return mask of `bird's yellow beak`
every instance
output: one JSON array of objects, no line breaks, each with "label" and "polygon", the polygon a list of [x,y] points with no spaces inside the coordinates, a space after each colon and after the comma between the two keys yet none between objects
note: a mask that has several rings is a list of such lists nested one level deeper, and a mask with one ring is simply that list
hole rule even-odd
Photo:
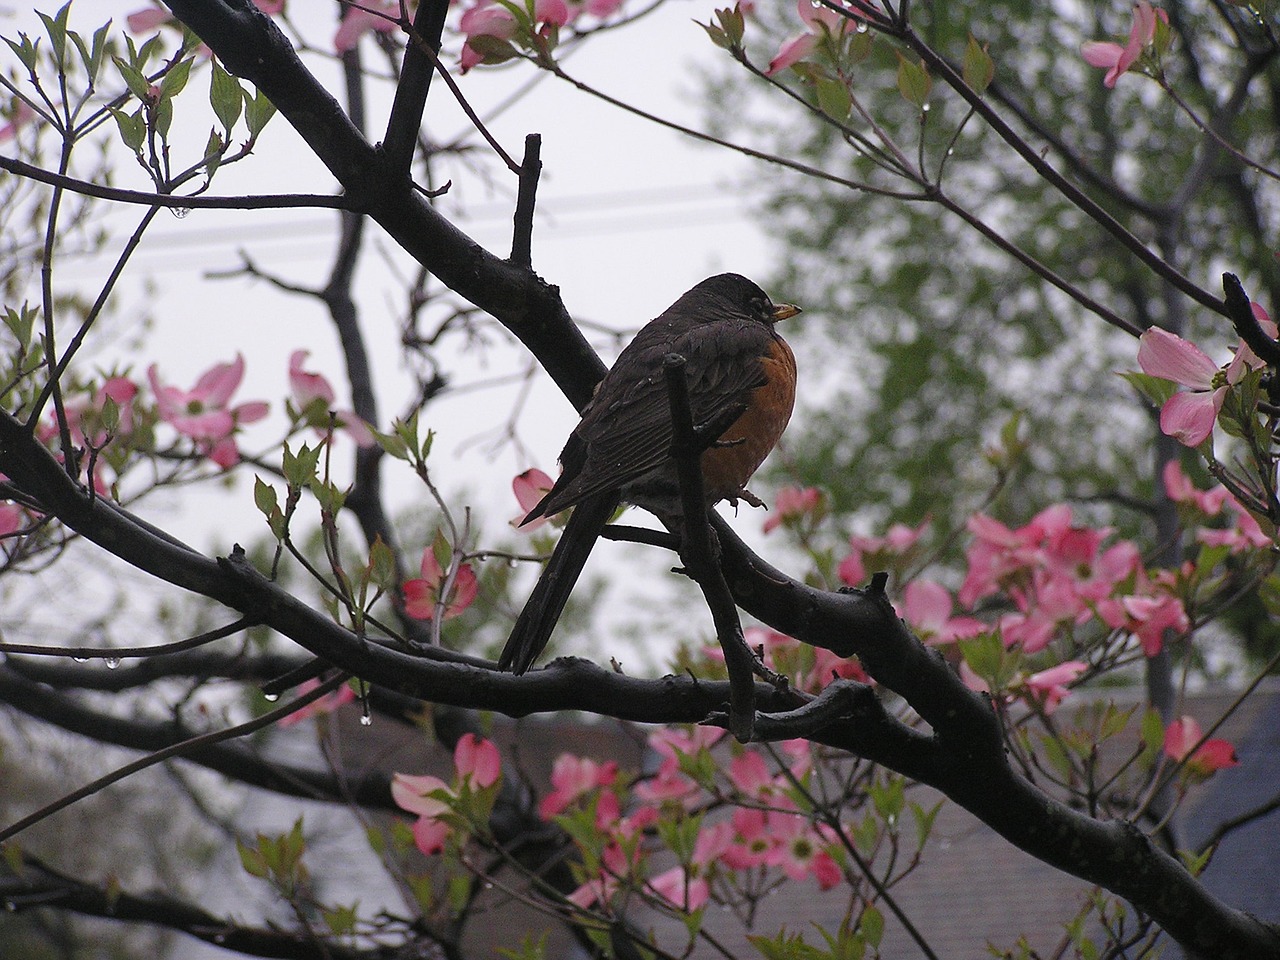
[{"label": "bird's yellow beak", "polygon": [[801,308],[795,305],[787,303],[775,304],[771,314],[771,321],[776,322],[790,318],[802,312]]}]

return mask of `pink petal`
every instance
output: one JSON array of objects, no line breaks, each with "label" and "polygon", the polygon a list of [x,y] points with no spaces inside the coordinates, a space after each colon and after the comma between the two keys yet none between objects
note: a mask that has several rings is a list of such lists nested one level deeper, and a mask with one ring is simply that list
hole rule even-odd
[{"label": "pink petal", "polygon": [[455,766],[460,775],[471,778],[473,784],[483,788],[494,784],[500,775],[501,759],[496,747],[491,741],[466,733],[459,741],[455,751]]},{"label": "pink petal", "polygon": [[1163,433],[1173,437],[1186,446],[1196,447],[1212,434],[1215,421],[1224,399],[1227,388],[1223,387],[1211,392],[1185,392],[1173,395],[1162,407],[1160,418],[1160,427]]},{"label": "pink petal", "polygon": [[237,354],[235,360],[229,363],[216,364],[201,375],[190,394],[210,406],[224,406],[240,384],[244,373],[244,361],[241,354]]},{"label": "pink petal", "polygon": [[437,777],[429,775],[410,775],[395,773],[391,787],[393,800],[397,806],[406,811],[421,816],[435,816],[447,810],[447,806],[443,801],[427,795],[439,791],[449,792],[448,785]]},{"label": "pink petal", "polygon": [[252,401],[237,406],[231,412],[237,424],[253,423],[264,419],[269,413],[269,403],[262,401]]},{"label": "pink petal", "polygon": [[128,31],[135,34],[148,33],[173,20],[173,16],[170,11],[158,8],[149,8],[129,14],[126,18],[126,24]]},{"label": "pink petal", "polygon": [[1149,375],[1168,380],[1199,390],[1210,390],[1219,368],[1200,348],[1176,335],[1157,327],[1151,327],[1140,336],[1138,361],[1143,371]]},{"label": "pink petal", "polygon": [[947,589],[932,581],[925,579],[917,579],[908,584],[904,592],[905,619],[920,631],[928,633],[936,631],[948,618],[952,610],[952,599]]},{"label": "pink petal", "polygon": [[1192,716],[1184,716],[1171,722],[1166,729],[1164,743],[1164,752],[1173,759],[1179,760],[1186,756],[1191,747],[1202,738],[1202,731],[1197,721]]},{"label": "pink petal", "polygon": [[1111,42],[1089,41],[1082,44],[1081,53],[1084,60],[1091,66],[1108,69],[1114,67],[1121,57],[1124,49],[1117,44]]},{"label": "pink petal", "polygon": [[442,850],[451,830],[445,823],[433,818],[422,817],[414,823],[412,830],[417,850],[426,855],[432,855]]},{"label": "pink petal", "polygon": [[227,436],[215,444],[208,454],[209,459],[224,469],[229,469],[239,463],[241,458],[237,445],[232,437]]},{"label": "pink petal", "polygon": [[561,26],[565,25],[571,18],[570,11],[564,0],[536,0],[534,10],[534,18],[535,22]]},{"label": "pink petal", "polygon": [[801,61],[817,47],[818,38],[813,33],[804,33],[784,41],[766,69],[765,75],[771,77]]},{"label": "pink petal", "polygon": [[332,404],[335,398],[333,388],[322,374],[307,372],[302,368],[308,354],[307,350],[296,350],[290,356],[288,376],[291,390],[296,401],[301,407],[305,407],[317,399],[323,399],[327,405]]}]

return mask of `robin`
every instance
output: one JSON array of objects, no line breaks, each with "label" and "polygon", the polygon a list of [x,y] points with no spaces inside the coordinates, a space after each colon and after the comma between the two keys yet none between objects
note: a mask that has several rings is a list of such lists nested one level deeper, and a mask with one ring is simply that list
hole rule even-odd
[{"label": "robin", "polygon": [[499,667],[522,675],[544,648],[596,540],[620,502],[641,506],[670,521],[681,515],[676,467],[670,455],[672,428],[669,400],[662,373],[665,356],[674,353],[685,357],[694,427],[730,424],[700,457],[708,506],[723,500],[759,503],[744,486],[779,439],[792,413],[797,369],[792,351],[773,325],[800,312],[797,306],[774,303],[756,284],[738,274],[722,274],[701,281],[637,334],[602,380],[559,456],[563,471],[551,490],[522,520],[522,525],[576,506],[498,661]]}]

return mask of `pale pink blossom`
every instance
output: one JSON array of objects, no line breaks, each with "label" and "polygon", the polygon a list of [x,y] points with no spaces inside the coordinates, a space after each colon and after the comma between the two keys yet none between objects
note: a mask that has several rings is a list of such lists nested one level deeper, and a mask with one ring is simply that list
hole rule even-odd
[{"label": "pale pink blossom", "polygon": [[776,499],[774,510],[764,523],[763,532],[767,534],[783,524],[792,525],[804,517],[819,514],[822,504],[822,493],[815,487],[802,488],[789,486],[781,489]]},{"label": "pale pink blossom", "polygon": [[925,520],[915,529],[901,523],[894,523],[883,537],[854,535],[850,537],[851,552],[838,565],[837,574],[844,583],[853,586],[859,586],[866,581],[867,563],[886,564],[902,558],[917,544],[930,525],[930,520]]},{"label": "pale pink blossom", "polygon": [[268,413],[268,404],[257,401],[230,407],[230,398],[239,387],[244,373],[244,359],[238,354],[233,362],[216,364],[200,375],[194,387],[189,392],[162,383],[156,365],[149,367],[148,377],[157,402],[157,414],[180,433],[192,439],[200,451],[226,469],[239,461],[239,451],[232,436],[241,425],[263,419]]},{"label": "pale pink blossom", "polygon": [[484,789],[496,784],[501,774],[501,762],[496,746],[489,740],[467,733],[459,739],[454,752],[455,777],[452,785],[432,775],[394,774],[391,790],[393,800],[398,807],[419,817],[412,828],[416,846],[422,853],[429,855],[441,850],[452,829],[442,817],[451,810],[452,804],[463,788]]},{"label": "pale pink blossom", "polygon": [[1240,765],[1232,743],[1223,739],[1208,739],[1196,749],[1203,737],[1203,733],[1197,721],[1192,716],[1184,716],[1171,722],[1166,729],[1163,748],[1166,755],[1175,760],[1183,762],[1185,771],[1195,776],[1206,777],[1216,770]]},{"label": "pale pink blossom", "polygon": [[[309,352],[304,349],[291,352],[289,364],[289,381],[292,397],[296,406],[301,413],[306,414],[311,425],[323,435],[330,429],[328,418],[329,413],[338,427],[345,430],[358,446],[367,448],[375,445],[376,441],[367,423],[352,411],[332,408],[336,395],[328,379],[319,373],[307,371],[303,367]],[[313,403],[317,407],[323,407],[322,417],[311,416]]]},{"label": "pale pink blossom", "polygon": [[[851,28],[852,20],[829,6],[815,3],[810,0],[798,0],[797,11],[801,20],[805,25],[805,32],[792,36],[783,42],[765,70],[765,75],[771,77],[803,60],[816,50],[820,41],[826,37],[840,37]],[[844,7],[851,15],[858,16],[852,8]]]},{"label": "pale pink blossom", "polygon": [[1165,491],[1170,500],[1176,503],[1189,505],[1209,517],[1215,516],[1221,511],[1223,504],[1231,498],[1226,488],[1219,484],[1206,491],[1197,489],[1176,460],[1170,460],[1165,465],[1162,474]]},{"label": "pale pink blossom", "polygon": [[1108,89],[1114,87],[1120,75],[1128,71],[1138,60],[1144,51],[1154,40],[1157,17],[1168,24],[1168,13],[1161,9],[1153,9],[1148,0],[1139,0],[1134,9],[1134,17],[1127,43],[1124,47],[1112,42],[1089,41],[1083,44],[1081,50],[1083,58],[1091,66],[1108,69],[1103,82]]},{"label": "pale pink blossom", "polygon": [[[426,620],[435,619],[437,607],[441,605],[441,591],[447,588],[446,574],[435,555],[434,551],[429,545],[423,552],[420,567],[421,577],[405,581],[402,587],[405,614],[415,619]],[[457,616],[466,610],[474,600],[478,592],[478,582],[470,563],[463,563],[458,568],[452,586],[444,600],[443,620],[447,620]]]},{"label": "pale pink blossom", "polygon": [[1046,714],[1051,714],[1070,692],[1069,684],[1075,681],[1087,668],[1087,664],[1080,661],[1068,661],[1031,675],[1026,679],[1026,686],[1033,696],[1042,704],[1042,708]]},{"label": "pale pink blossom", "polygon": [[1100,602],[1097,606],[1098,614],[1105,623],[1114,629],[1123,629],[1138,638],[1146,656],[1154,656],[1162,650],[1166,630],[1171,630],[1179,634],[1186,634],[1190,629],[1190,620],[1180,599],[1168,593],[1153,595],[1132,595]]},{"label": "pale pink blossom", "polygon": [[554,481],[542,470],[531,468],[513,478],[512,489],[522,512],[511,520],[512,526],[527,532],[533,531],[547,522],[547,518],[541,517],[526,524],[525,519],[528,515],[554,486]]},{"label": "pale pink blossom", "polygon": [[[1158,327],[1151,327],[1141,335],[1138,356],[1139,364],[1145,373],[1190,388],[1173,396],[1162,406],[1160,420],[1161,431],[1188,446],[1197,446],[1210,436],[1229,387],[1239,382],[1249,371],[1259,369],[1264,365],[1241,339],[1230,362],[1222,369],[1196,345]],[[1276,328],[1260,305],[1252,304],[1254,314],[1265,333],[1275,339]]]},{"label": "pale pink blossom", "polygon": [[37,118],[38,114],[23,100],[15,98],[11,116],[9,121],[0,127],[0,143],[14,139],[21,128]]},{"label": "pale pink blossom", "polygon": [[[336,690],[322,696],[301,709],[290,714],[278,721],[279,727],[287,727],[295,725],[308,718],[330,714],[346,703],[352,702],[356,696],[355,692],[349,684],[344,684]],[[298,693],[304,694],[318,688],[320,680],[312,679],[299,684]]]},{"label": "pale pink blossom", "polygon": [[612,761],[601,764],[591,759],[579,757],[563,752],[554,762],[551,779],[554,790],[543,798],[539,806],[540,817],[549,820],[579,798],[601,787],[612,785],[617,775],[617,763]]},{"label": "pale pink blossom", "polygon": [[334,51],[339,54],[345,53],[355,48],[362,36],[370,32],[381,32],[386,33],[398,30],[401,11],[399,0],[361,0],[361,2],[348,4],[333,41]]},{"label": "pale pink blossom", "polygon": [[22,508],[11,502],[0,502],[0,538],[14,535],[25,526],[25,514]]},{"label": "pale pink blossom", "polygon": [[952,617],[953,605],[951,594],[941,585],[925,578],[917,578],[906,586],[899,614],[912,628],[924,643],[932,645],[941,645],[972,637],[983,631],[986,625],[970,617]]}]

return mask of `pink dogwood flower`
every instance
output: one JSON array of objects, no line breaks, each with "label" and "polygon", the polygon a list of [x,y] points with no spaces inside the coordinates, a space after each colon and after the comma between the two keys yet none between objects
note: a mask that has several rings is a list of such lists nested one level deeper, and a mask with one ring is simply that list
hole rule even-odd
[{"label": "pink dogwood flower", "polygon": [[1106,88],[1113,88],[1119,77],[1130,69],[1154,40],[1157,18],[1168,24],[1168,15],[1166,11],[1153,8],[1147,0],[1139,0],[1134,7],[1134,16],[1128,40],[1124,47],[1112,42],[1088,41],[1082,45],[1081,52],[1085,61],[1092,66],[1108,70],[1103,81]]},{"label": "pink dogwood flower", "polygon": [[554,486],[554,481],[542,470],[531,468],[516,476],[512,483],[513,492],[522,512],[511,520],[511,526],[526,532],[530,532],[549,522],[547,518],[541,517],[524,525],[524,519]]},{"label": "pink dogwood flower", "polygon": [[[435,618],[437,608],[441,602],[441,591],[446,589],[446,575],[432,547],[424,548],[420,566],[421,577],[405,581],[402,587],[405,614],[417,620],[430,620]],[[476,598],[478,591],[478,582],[470,563],[463,563],[458,569],[452,587],[444,601],[443,619],[447,620],[457,616],[466,610]]]},{"label": "pink dogwood flower", "polygon": [[764,521],[763,532],[767,534],[783,524],[792,525],[806,516],[818,514],[822,504],[822,493],[815,487],[802,488],[789,486],[781,489],[777,496],[773,513]]},{"label": "pink dogwood flower", "polygon": [[838,565],[837,574],[844,583],[853,586],[859,586],[866,581],[868,558],[877,563],[891,562],[904,556],[917,544],[930,525],[930,521],[926,520],[915,529],[900,523],[894,523],[883,537],[854,535],[850,537],[851,552]]},{"label": "pink dogwood flower", "polygon": [[[771,77],[804,60],[815,51],[823,38],[830,36],[838,37],[851,27],[852,20],[836,10],[823,4],[816,4],[809,0],[798,0],[797,11],[806,28],[805,32],[792,36],[783,42],[765,70],[765,75]],[[849,13],[855,14],[850,7]]]},{"label": "pink dogwood flower", "polygon": [[[278,726],[284,728],[296,725],[309,718],[330,714],[346,703],[352,702],[356,697],[355,692],[349,684],[344,684],[336,690],[325,695],[278,721]],[[321,682],[317,679],[311,679],[299,685],[298,693],[303,694],[315,689]]]},{"label": "pink dogwood flower", "polygon": [[393,800],[400,808],[419,817],[412,828],[416,847],[424,854],[430,855],[442,849],[451,829],[440,817],[450,811],[452,802],[465,787],[472,790],[485,789],[497,783],[501,774],[501,759],[496,747],[491,741],[466,733],[460,739],[454,751],[455,777],[452,786],[432,775],[394,774],[391,789]]},{"label": "pink dogwood flower", "polygon": [[1087,664],[1080,661],[1067,661],[1056,666],[1033,674],[1026,679],[1026,688],[1040,702],[1045,713],[1050,715],[1070,692],[1069,684],[1076,680],[1087,668]]},{"label": "pink dogwood flower", "polygon": [[[460,68],[463,73],[482,63],[503,61],[515,55],[513,50],[503,53],[477,49],[472,41],[483,36],[500,41],[508,41],[515,37],[520,25],[509,9],[494,0],[478,0],[463,13],[459,21],[459,29],[467,38],[460,55]],[[573,12],[564,0],[535,0],[532,19],[535,29],[540,25],[544,31],[565,26],[580,9]],[[599,9],[607,9],[602,4]]]},{"label": "pink dogwood flower", "polygon": [[161,382],[157,366],[153,364],[148,371],[149,382],[156,397],[158,417],[180,433],[192,439],[203,454],[225,469],[239,462],[240,456],[233,435],[241,425],[265,418],[269,409],[267,403],[258,401],[245,403],[235,407],[229,406],[231,398],[243,379],[244,359],[238,353],[234,362],[216,364],[201,374],[193,388],[187,392]]},{"label": "pink dogwood flower", "polygon": [[342,54],[354,49],[365,34],[372,32],[390,33],[398,30],[401,7],[399,0],[360,0],[360,2],[347,5],[342,19],[333,39],[335,53]]},{"label": "pink dogwood flower", "polygon": [[1163,748],[1166,755],[1177,761],[1182,761],[1187,774],[1200,778],[1207,777],[1217,770],[1240,765],[1233,746],[1228,740],[1215,738],[1207,740],[1191,753],[1204,736],[1197,721],[1192,716],[1184,716],[1171,722],[1166,729]]},{"label": "pink dogwood flower", "polygon": [[[1161,407],[1160,429],[1187,446],[1196,447],[1210,436],[1229,387],[1239,382],[1249,371],[1261,368],[1264,363],[1240,340],[1232,360],[1221,369],[1196,345],[1158,327],[1150,327],[1140,338],[1138,362],[1145,373],[1190,388],[1173,396]],[[1272,338],[1276,338],[1276,326],[1258,304],[1252,304],[1253,312],[1263,330]]]},{"label": "pink dogwood flower", "polygon": [[946,588],[928,579],[918,578],[906,585],[899,614],[912,628],[924,643],[930,645],[941,645],[976,636],[985,629],[985,625],[976,619],[967,617],[952,617],[953,607],[952,597]]},{"label": "pink dogwood flower", "polygon": [[544,797],[539,806],[540,816],[545,820],[549,820],[579,798],[599,788],[612,785],[616,779],[618,768],[616,762],[610,761],[602,764],[590,759],[563,753],[555,760],[551,777],[553,791]]},{"label": "pink dogwood flower", "polygon": [[304,370],[303,366],[309,353],[306,349],[291,352],[288,373],[291,392],[295,405],[313,427],[323,435],[329,430],[329,413],[337,426],[345,430],[358,446],[368,448],[377,443],[366,422],[352,411],[333,408],[335,392],[328,379],[321,374]]}]

